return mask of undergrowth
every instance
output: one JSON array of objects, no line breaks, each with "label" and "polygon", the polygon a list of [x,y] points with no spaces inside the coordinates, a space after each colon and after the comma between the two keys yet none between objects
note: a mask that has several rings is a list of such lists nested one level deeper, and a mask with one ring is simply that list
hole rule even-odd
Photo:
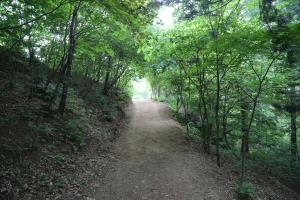
[{"label": "undergrowth", "polygon": [[[289,152],[285,151],[288,149],[288,142],[282,142],[275,148],[271,150],[261,149],[254,149],[251,151],[247,161],[246,171],[250,174],[262,173],[262,174],[271,176],[274,183],[279,183],[279,181],[284,184],[296,191],[299,191],[300,181],[300,164],[299,162],[295,164],[291,165],[290,160]],[[185,132],[189,138],[193,141],[198,144],[202,144],[202,135],[200,127],[196,124],[185,118],[184,114],[177,112],[172,108],[172,115],[184,128]],[[240,148],[239,146],[228,148],[227,149],[225,144],[221,144],[222,148],[221,151],[222,155],[230,160],[234,171],[239,173],[241,168]],[[256,191],[255,187],[251,182],[246,182],[242,185],[238,184],[236,188],[236,191],[240,199],[255,199],[255,195]]]},{"label": "undergrowth", "polygon": [[[33,66],[28,66],[27,57],[18,52],[0,49],[0,58],[5,57],[0,63],[0,155],[1,159],[0,164],[0,199],[27,199],[21,194],[30,193],[30,189],[41,191],[46,190],[50,193],[57,191],[62,188],[68,183],[66,172],[62,173],[52,173],[51,169],[58,171],[60,168],[64,169],[70,164],[69,161],[73,155],[80,154],[85,148],[87,144],[87,140],[90,136],[92,130],[99,127],[92,127],[101,123],[108,123],[108,126],[115,126],[116,122],[123,117],[123,106],[129,101],[130,97],[127,93],[119,89],[113,90],[111,94],[106,96],[99,92],[102,86],[98,85],[91,81],[92,85],[88,93],[81,94],[83,77],[79,76],[73,78],[68,91],[67,107],[63,117],[53,108],[57,108],[59,101],[54,101],[50,107],[48,102],[53,96],[56,85],[54,80],[50,82],[47,90],[44,90],[44,85],[50,73],[48,68],[36,60]],[[102,133],[100,128],[97,134],[115,134],[114,132]]]}]

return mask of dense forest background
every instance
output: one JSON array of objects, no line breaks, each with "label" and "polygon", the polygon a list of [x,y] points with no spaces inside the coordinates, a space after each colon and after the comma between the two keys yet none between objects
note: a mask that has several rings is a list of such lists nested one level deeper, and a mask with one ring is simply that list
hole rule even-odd
[{"label": "dense forest background", "polygon": [[[131,79],[141,74],[143,55],[137,51],[140,41],[143,36],[142,30],[152,21],[158,4],[144,1],[117,1],[50,0],[44,1],[8,0],[0,2],[0,135],[0,199],[54,199],[64,194],[63,198],[81,197],[78,191],[86,185],[89,180],[85,177],[101,176],[106,161],[103,157],[118,134],[118,128],[124,116],[123,108],[130,101],[131,91]],[[69,187],[69,193],[61,192],[65,187]]]},{"label": "dense forest background", "polygon": [[[300,163],[297,135],[297,128],[299,124],[298,113],[300,109],[300,23],[300,2],[296,0],[231,0],[227,1],[195,0],[155,1],[140,0],[108,1],[86,0],[52,0],[42,1],[9,0],[0,2],[0,153],[1,157],[0,170],[0,197],[11,199],[18,198],[30,190],[31,186],[37,183],[44,186],[38,195],[46,195],[45,191],[56,192],[70,180],[62,173],[49,174],[44,166],[49,165],[59,171],[68,158],[66,153],[81,151],[88,146],[93,146],[88,142],[95,140],[103,144],[108,143],[116,137],[116,126],[124,114],[123,108],[130,100],[132,93],[132,79],[145,76],[151,86],[153,98],[168,103],[174,110],[174,114],[186,129],[187,133],[206,153],[216,155],[216,166],[222,167],[223,163],[230,160],[241,176],[237,192],[243,197],[252,198],[254,187],[248,180],[247,175],[255,171],[261,171],[275,177],[283,183],[296,190],[300,190]],[[174,8],[175,25],[164,28],[155,18],[161,5]],[[94,133],[106,123],[106,135]],[[34,181],[30,180],[32,176],[37,177]],[[27,178],[20,174],[29,174]]]},{"label": "dense forest background", "polygon": [[222,166],[222,157],[233,156],[239,161],[238,165],[241,170],[241,182],[245,182],[245,171],[262,169],[280,178],[299,190],[299,159],[297,135],[297,115],[299,108],[299,81],[300,53],[299,1],[239,1],[181,1],[177,6],[177,11],[178,24],[173,28],[162,32],[158,29],[152,28],[142,48],[149,63],[147,74],[157,99],[168,102],[181,117],[188,134],[201,140],[205,151],[216,155],[217,166]]}]

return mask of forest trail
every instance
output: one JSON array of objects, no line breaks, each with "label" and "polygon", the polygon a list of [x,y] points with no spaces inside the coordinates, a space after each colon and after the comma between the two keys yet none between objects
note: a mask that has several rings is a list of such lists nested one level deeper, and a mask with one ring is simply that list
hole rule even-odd
[{"label": "forest trail", "polygon": [[170,109],[164,104],[148,100],[134,102],[129,108],[130,121],[128,125],[117,142],[115,151],[117,159],[114,167],[110,169],[103,182],[97,190],[94,199],[105,200],[191,200],[196,200],[234,199],[234,189],[235,182],[229,173],[225,172],[223,168],[219,169],[213,161],[192,149],[184,134],[181,126],[174,120],[171,117]]}]

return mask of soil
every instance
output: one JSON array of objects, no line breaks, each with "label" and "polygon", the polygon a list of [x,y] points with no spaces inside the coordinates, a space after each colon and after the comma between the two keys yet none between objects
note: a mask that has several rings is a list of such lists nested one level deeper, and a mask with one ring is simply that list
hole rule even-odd
[{"label": "soil", "polygon": [[[200,200],[216,200],[237,199],[234,189],[237,183],[238,175],[230,170],[229,167],[225,167],[218,168],[213,159],[202,153],[197,152],[190,144],[182,128],[171,116],[170,109],[164,104],[148,100],[143,101],[135,101],[128,109],[128,114],[130,118],[128,125],[122,132],[120,137],[116,143],[113,152],[115,159],[106,175],[103,179],[99,180],[97,186],[92,189],[93,196],[86,199],[117,200]],[[262,183],[266,188],[259,186],[257,199],[297,199],[292,191],[274,185]]]},{"label": "soil", "polygon": [[[171,116],[171,110],[165,104],[148,100],[134,102],[128,106],[125,120],[120,116],[116,122],[110,123],[105,123],[95,117],[90,117],[86,144],[83,149],[76,153],[62,144],[61,148],[50,149],[45,147],[42,152],[38,155],[23,159],[9,168],[0,165],[5,173],[0,174],[0,199],[14,200],[18,199],[85,200],[222,200],[237,199],[235,191],[239,176],[226,158],[222,158],[222,168],[217,167],[214,156],[203,153],[186,135],[182,127]],[[272,178],[257,172],[248,177],[257,188],[257,200],[289,200],[298,199],[295,193]]]}]

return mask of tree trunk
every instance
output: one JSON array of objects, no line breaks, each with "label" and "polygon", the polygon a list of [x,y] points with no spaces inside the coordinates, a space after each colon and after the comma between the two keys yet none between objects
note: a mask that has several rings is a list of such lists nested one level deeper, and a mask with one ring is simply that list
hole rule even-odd
[{"label": "tree trunk", "polygon": [[[31,24],[29,27],[28,48],[29,57],[28,64],[30,68],[31,77],[35,77],[32,75],[34,74],[35,66],[33,65],[33,61],[35,57],[35,52],[33,43],[32,38],[32,30],[33,26]],[[24,84],[26,88],[27,86],[28,88],[28,99],[30,99],[32,98],[35,85],[34,84],[34,80],[29,80],[28,82]]]},{"label": "tree trunk", "polygon": [[202,105],[203,111],[202,129],[203,135],[203,146],[204,152],[209,154],[210,152],[210,141],[211,137],[212,125],[209,118],[208,109],[208,103],[205,97],[205,94],[207,87],[205,87],[205,70],[203,69],[200,71],[198,71],[198,78],[199,86],[198,90],[199,100],[199,109]]},{"label": "tree trunk", "polygon": [[291,158],[291,163],[292,165],[297,161],[298,157],[297,137],[297,125],[296,118],[297,120],[296,102],[296,94],[295,87],[294,85],[290,87],[291,91],[290,97],[292,106],[290,113],[290,125],[291,129],[290,136],[290,140]]},{"label": "tree trunk", "polygon": [[161,88],[162,87],[158,86],[157,91],[157,98],[160,98],[161,94]]},{"label": "tree trunk", "polygon": [[[216,135],[216,150],[217,164],[220,168],[220,159],[219,144],[220,140],[219,136],[220,132],[220,122],[219,117],[220,99],[220,66],[218,56],[217,56],[217,74],[216,85],[217,87],[216,96],[217,94],[216,98],[215,113]],[[217,54],[218,55],[218,51]]]},{"label": "tree trunk", "polygon": [[241,98],[241,103],[240,108],[241,108],[240,112],[241,120],[241,126],[242,138],[241,149],[241,153],[243,153],[245,149],[245,153],[248,154],[249,152],[249,139],[248,122],[248,117],[249,107],[249,103],[246,96],[242,94],[243,95]]},{"label": "tree trunk", "polygon": [[225,114],[223,114],[223,122],[222,120],[223,124],[222,122],[223,126],[223,137],[225,142],[226,148],[229,148],[229,144],[227,136],[227,131],[228,133],[227,126],[227,116],[226,118]]},{"label": "tree trunk", "polygon": [[69,48],[66,61],[62,69],[61,74],[62,78],[63,88],[60,101],[58,110],[61,115],[64,113],[66,105],[68,90],[69,83],[69,79],[71,72],[72,63],[73,63],[76,46],[76,37],[77,21],[78,13],[80,5],[80,3],[74,8],[73,12],[70,26],[69,39]]},{"label": "tree trunk", "polygon": [[228,105],[227,98],[228,98],[226,93],[225,95],[223,109],[222,121],[223,131],[223,137],[225,142],[226,148],[229,148],[229,143],[227,137],[228,130],[227,129],[227,118],[228,118],[227,116],[229,112],[228,108],[226,107],[228,107],[227,103]]},{"label": "tree trunk", "polygon": [[297,135],[296,118],[296,111],[294,111],[290,113],[291,121],[291,133],[290,137],[291,147],[291,162],[294,163],[297,161],[298,154],[297,139]]},{"label": "tree trunk", "polygon": [[248,119],[249,105],[247,97],[243,94],[241,94],[241,100],[240,105],[241,111],[240,109],[241,125],[242,138],[241,147],[241,152],[242,158],[241,169],[242,167],[241,174],[241,185],[244,181],[245,173],[245,164],[246,156],[248,155],[249,151],[249,136],[248,123]]},{"label": "tree trunk", "polygon": [[[54,62],[53,67],[53,71],[48,74],[47,80],[45,84],[44,90],[47,91],[49,85],[51,81],[55,76],[58,71],[63,68],[63,65],[65,60],[67,44],[66,40],[67,40],[68,33],[69,27],[68,23],[71,17],[72,13],[70,11],[70,14],[66,23],[64,34],[63,43],[63,50],[62,55],[60,59],[59,64],[55,67],[56,64]],[[56,98],[56,94],[54,94],[53,97],[54,101]],[[50,105],[53,103],[51,102],[48,104]],[[58,84],[56,87],[58,87],[59,83]],[[62,76],[61,77],[62,79]]]},{"label": "tree trunk", "polygon": [[[59,106],[59,111],[62,116],[65,110],[67,97],[68,89],[68,81],[70,80],[66,80],[70,77],[69,76],[68,74],[67,76],[63,82],[63,86],[62,91],[61,98]],[[70,71],[69,69],[68,67],[68,71]]]},{"label": "tree trunk", "polygon": [[104,95],[108,95],[110,75],[111,71],[110,69],[112,66],[111,67],[112,63],[112,58],[110,57],[108,57],[108,62],[107,66],[106,71],[105,79],[103,87],[103,93]]}]

